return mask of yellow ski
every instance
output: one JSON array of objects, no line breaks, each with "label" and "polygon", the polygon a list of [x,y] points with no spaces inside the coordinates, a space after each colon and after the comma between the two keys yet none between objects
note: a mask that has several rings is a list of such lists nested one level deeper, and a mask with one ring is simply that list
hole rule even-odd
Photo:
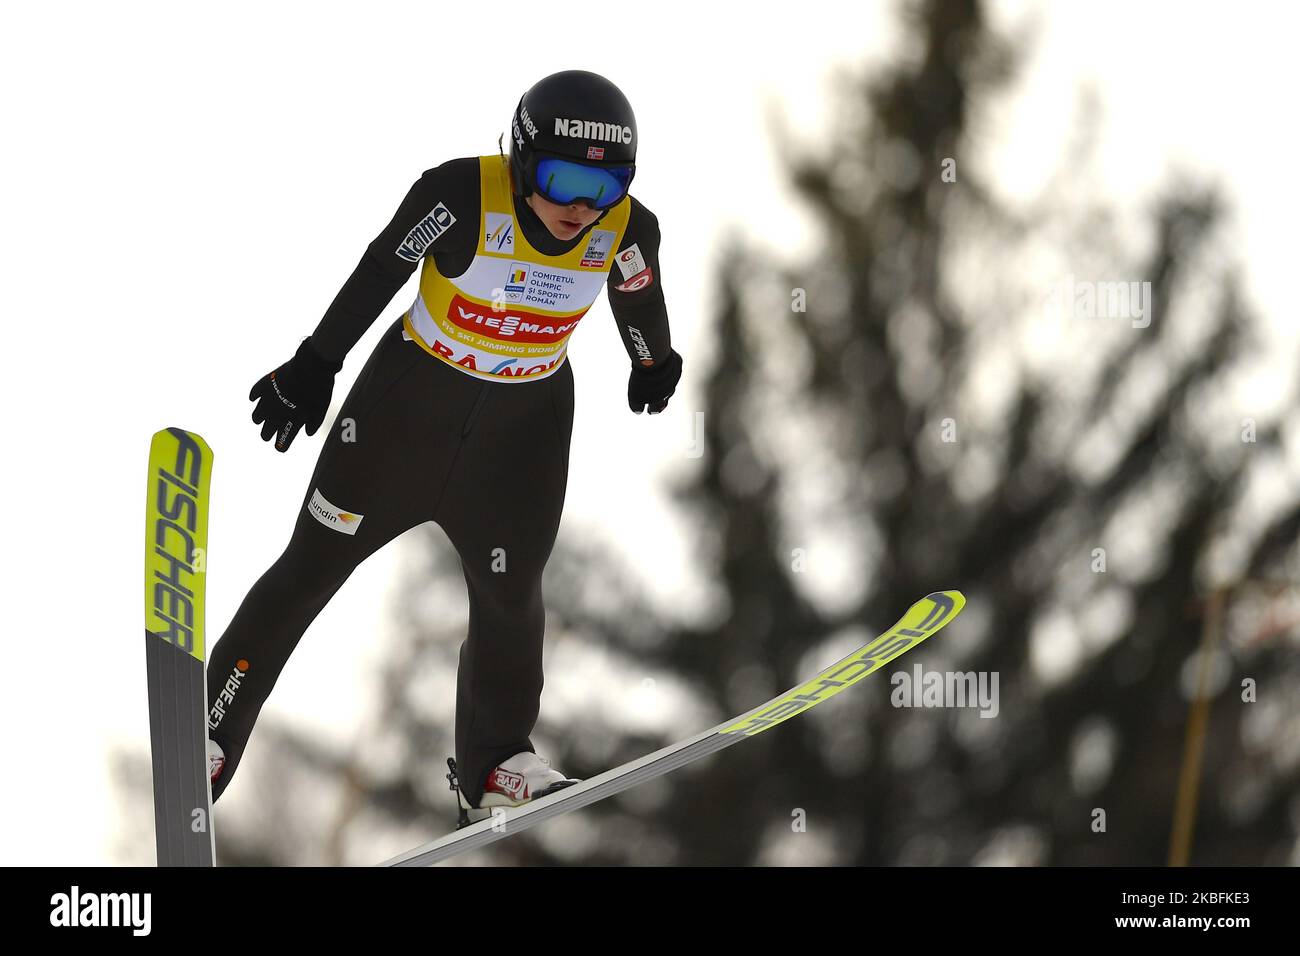
[{"label": "yellow ski", "polygon": [[858,682],[941,629],[961,612],[966,600],[959,591],[933,592],[914,604],[892,628],[798,686],[739,717],[646,756],[515,808],[494,811],[493,815],[384,862],[389,866],[427,866],[485,845],[627,789],[762,732],[821,703]]},{"label": "yellow ski", "polygon": [[175,427],[155,433],[150,450],[146,508],[145,592],[145,627],[157,853],[158,866],[213,866],[215,861],[207,755],[204,607],[209,486],[213,454],[201,436]]}]

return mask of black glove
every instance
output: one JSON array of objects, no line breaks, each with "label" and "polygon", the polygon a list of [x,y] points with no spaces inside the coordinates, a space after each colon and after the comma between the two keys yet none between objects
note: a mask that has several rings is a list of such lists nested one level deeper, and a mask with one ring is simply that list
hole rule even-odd
[{"label": "black glove", "polygon": [[682,357],[670,348],[669,356],[661,365],[648,369],[634,364],[631,371],[628,388],[629,405],[632,411],[638,414],[649,404],[649,414],[656,414],[664,410],[681,377],[682,371]]},{"label": "black glove", "polygon": [[258,402],[252,414],[253,423],[262,423],[261,436],[263,440],[275,439],[274,447],[281,452],[287,451],[299,429],[305,426],[308,435],[314,435],[327,412],[333,388],[334,377],[341,368],[341,363],[331,363],[321,356],[306,338],[301,344],[293,358],[258,381],[250,391],[249,399]]}]

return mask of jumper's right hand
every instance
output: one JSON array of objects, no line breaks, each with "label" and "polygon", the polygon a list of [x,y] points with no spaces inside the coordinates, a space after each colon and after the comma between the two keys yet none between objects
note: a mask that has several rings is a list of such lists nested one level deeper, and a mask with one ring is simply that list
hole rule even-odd
[{"label": "jumper's right hand", "polygon": [[302,343],[293,358],[259,380],[250,391],[249,400],[258,402],[252,414],[252,422],[262,424],[261,435],[263,440],[273,440],[277,451],[286,452],[300,428],[305,426],[308,435],[314,435],[324,419],[332,394],[334,377],[342,365],[331,363],[321,356],[306,338]]}]

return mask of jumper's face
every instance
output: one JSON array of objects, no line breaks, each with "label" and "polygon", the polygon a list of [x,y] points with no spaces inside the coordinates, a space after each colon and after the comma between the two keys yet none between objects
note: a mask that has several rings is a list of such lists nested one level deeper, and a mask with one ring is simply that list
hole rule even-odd
[{"label": "jumper's face", "polygon": [[533,192],[524,199],[541,220],[554,237],[563,240],[573,238],[602,215],[602,211],[594,209],[584,203],[574,203],[566,205],[556,204]]}]

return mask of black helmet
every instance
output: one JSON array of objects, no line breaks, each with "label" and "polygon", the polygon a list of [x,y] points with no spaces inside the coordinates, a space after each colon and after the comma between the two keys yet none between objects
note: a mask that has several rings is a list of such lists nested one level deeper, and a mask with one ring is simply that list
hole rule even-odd
[{"label": "black helmet", "polygon": [[[623,194],[634,173],[637,141],[636,122],[630,103],[621,91],[605,77],[587,71],[569,70],[547,76],[525,92],[515,110],[511,128],[510,165],[514,191],[523,197],[537,190],[546,196],[546,189],[538,189],[538,164],[547,157],[563,159],[583,165],[608,169],[616,175]],[[605,208],[622,198],[622,193],[599,203],[591,196],[595,208]]]}]

